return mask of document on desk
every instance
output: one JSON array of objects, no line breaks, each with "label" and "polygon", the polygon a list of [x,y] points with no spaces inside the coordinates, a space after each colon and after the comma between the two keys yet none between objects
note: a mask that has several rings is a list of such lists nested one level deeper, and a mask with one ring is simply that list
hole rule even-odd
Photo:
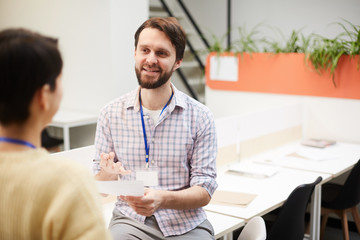
[{"label": "document on desk", "polygon": [[254,177],[270,177],[277,173],[279,169],[278,167],[274,167],[261,164],[251,163],[239,163],[231,166],[228,171],[230,173],[234,173],[251,176]]},{"label": "document on desk", "polygon": [[101,193],[108,194],[116,196],[124,195],[125,196],[143,196],[144,194],[144,185],[143,181],[96,181],[97,187],[99,192]]},{"label": "document on desk", "polygon": [[318,149],[310,147],[302,147],[294,153],[287,156],[296,157],[300,157],[311,160],[317,161],[321,161],[338,158],[339,156],[333,153],[326,151],[326,149]]},{"label": "document on desk", "polygon": [[212,197],[211,202],[209,203],[213,204],[229,206],[246,207],[256,196],[255,194],[251,194],[238,192],[224,191],[220,190],[216,190]]}]

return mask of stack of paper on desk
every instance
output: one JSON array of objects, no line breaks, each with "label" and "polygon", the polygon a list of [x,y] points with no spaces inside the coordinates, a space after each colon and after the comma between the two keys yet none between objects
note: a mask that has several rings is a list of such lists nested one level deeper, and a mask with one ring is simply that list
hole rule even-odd
[{"label": "stack of paper on desk", "polygon": [[213,204],[230,206],[245,207],[257,196],[254,194],[242,193],[238,192],[234,192],[226,191],[216,190],[212,197],[211,202],[209,203]]},{"label": "stack of paper on desk", "polygon": [[296,157],[301,157],[307,159],[316,161],[320,161],[338,158],[338,157],[340,157],[335,154],[328,152],[327,151],[323,149],[319,149],[308,147],[301,147],[294,153],[289,155],[289,156]]},{"label": "stack of paper on desk", "polygon": [[279,169],[277,168],[279,167],[274,167],[261,164],[251,163],[239,163],[234,165],[233,165],[229,168],[228,172],[233,173],[237,173],[245,175],[249,175],[255,177],[270,177],[277,173]]}]

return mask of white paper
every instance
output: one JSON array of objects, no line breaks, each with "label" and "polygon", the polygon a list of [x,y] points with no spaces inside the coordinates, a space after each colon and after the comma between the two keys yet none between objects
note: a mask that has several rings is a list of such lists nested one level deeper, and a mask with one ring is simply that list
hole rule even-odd
[{"label": "white paper", "polygon": [[143,181],[96,181],[98,189],[100,193],[108,194],[118,196],[122,195],[127,196],[143,196],[144,194],[144,185]]},{"label": "white paper", "polygon": [[271,167],[264,165],[260,164],[248,163],[241,163],[231,166],[229,169],[230,172],[233,172],[241,174],[254,176],[261,177],[270,177],[277,173],[279,169],[277,168],[279,167]]},{"label": "white paper", "polygon": [[210,57],[210,80],[217,80],[234,82],[238,81],[238,58],[234,56],[214,56]]},{"label": "white paper", "polygon": [[305,147],[300,149],[295,153],[307,159],[318,161],[328,160],[331,159],[338,158],[338,156],[334,154],[328,152],[323,149],[317,149],[309,147]]}]

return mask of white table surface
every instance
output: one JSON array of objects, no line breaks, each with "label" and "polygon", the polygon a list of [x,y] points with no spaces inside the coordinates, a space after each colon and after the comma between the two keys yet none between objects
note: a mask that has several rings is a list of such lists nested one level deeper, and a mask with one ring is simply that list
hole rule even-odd
[{"label": "white table surface", "polygon": [[[339,142],[334,145],[321,149],[303,146],[298,143],[289,144],[279,148],[264,153],[256,156],[251,160],[275,166],[274,165],[303,170],[319,172],[331,174],[333,178],[336,177],[351,169],[354,164],[360,159],[360,145]],[[288,156],[301,151],[310,151],[316,153],[316,151],[320,151],[324,153],[324,156],[328,156],[328,159],[320,160],[314,160],[303,158]]]},{"label": "white table surface", "polygon": [[237,208],[225,206],[220,206],[211,204],[205,207],[206,210],[214,211],[232,216],[243,218],[247,220],[256,215],[262,215],[280,206],[295,187],[301,184],[313,182],[318,176],[322,176],[323,180],[319,186],[315,187],[314,193],[312,197],[311,212],[311,220],[310,239],[319,239],[320,231],[321,188],[322,184],[350,170],[360,157],[360,145],[339,142],[333,145],[320,150],[319,154],[315,154],[314,159],[322,154],[327,157],[326,160],[318,160],[308,159],[301,157],[293,157],[296,152],[319,150],[311,147],[304,147],[298,142],[287,144],[263,153],[259,154],[247,159],[242,159],[243,162],[275,167],[282,169],[275,175],[271,177],[260,179],[252,178],[248,176],[241,176],[227,175],[223,173],[231,166],[224,167],[218,177],[219,190],[236,191],[246,193],[253,193],[258,195],[246,208]]},{"label": "white table surface", "polygon": [[[304,158],[287,160],[282,159],[283,156],[293,153],[301,147],[298,143],[286,145],[258,155],[248,159],[243,159],[242,161],[258,165],[259,168],[269,166],[275,166],[279,168],[278,172],[274,176],[262,178],[245,175],[226,174],[226,170],[229,166],[219,169],[217,181],[219,185],[218,189],[221,190],[257,194],[256,198],[246,207],[233,207],[220,205],[210,204],[204,207],[208,215],[209,220],[213,225],[215,232],[217,238],[224,236],[225,239],[231,239],[231,232],[236,229],[244,225],[246,221],[255,216],[263,215],[282,205],[292,191],[299,185],[312,182],[320,175],[323,179],[322,184],[347,171],[358,161],[360,152],[360,145],[343,143],[339,143],[324,150],[339,157],[321,161],[308,160]],[[95,151],[94,145],[62,152],[56,154],[76,160],[91,170],[92,170],[92,161]],[[321,188],[317,188],[314,192],[316,196],[313,202],[317,202],[311,211],[315,218],[312,224],[313,229],[311,239],[319,239]],[[104,218],[110,219],[114,204],[104,204]]]},{"label": "white table surface", "polygon": [[[218,185],[218,190],[255,194],[256,196],[253,201],[245,207],[229,206],[214,204],[210,204],[205,207],[206,210],[224,214],[235,217],[241,218],[248,220],[255,216],[263,215],[275,209],[283,204],[293,190],[298,186],[302,184],[314,182],[320,175],[324,180],[332,178],[330,174],[312,172],[286,168],[279,168],[278,172],[274,175],[270,177],[254,177],[237,174],[221,173],[217,179]],[[260,167],[264,164],[255,164]]]},{"label": "white table surface", "polygon": [[51,126],[61,127],[66,126],[72,127],[95,123],[97,122],[97,115],[88,113],[78,112],[80,111],[64,110],[59,110],[54,116],[50,125]]},{"label": "white table surface", "polygon": [[78,148],[60,152],[52,153],[52,155],[66,158],[71,159],[85,166],[92,174],[93,163],[93,159],[95,155],[95,149],[94,145],[89,145],[89,146]]},{"label": "white table surface", "polygon": [[75,127],[83,126],[97,123],[97,116],[93,114],[78,112],[80,111],[63,110],[59,110],[53,118],[51,124],[50,122],[49,126],[62,128],[63,130],[64,148],[64,150],[70,150],[70,128]]}]

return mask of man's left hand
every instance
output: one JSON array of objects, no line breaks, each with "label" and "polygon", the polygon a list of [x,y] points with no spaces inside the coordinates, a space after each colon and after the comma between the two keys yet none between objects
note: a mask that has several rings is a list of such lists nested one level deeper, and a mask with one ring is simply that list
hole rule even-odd
[{"label": "man's left hand", "polygon": [[145,216],[152,216],[156,210],[160,208],[161,207],[162,199],[162,195],[160,190],[151,189],[149,188],[145,188],[144,196],[138,197],[140,196],[120,196],[120,199],[128,203],[129,206],[138,214]]}]

